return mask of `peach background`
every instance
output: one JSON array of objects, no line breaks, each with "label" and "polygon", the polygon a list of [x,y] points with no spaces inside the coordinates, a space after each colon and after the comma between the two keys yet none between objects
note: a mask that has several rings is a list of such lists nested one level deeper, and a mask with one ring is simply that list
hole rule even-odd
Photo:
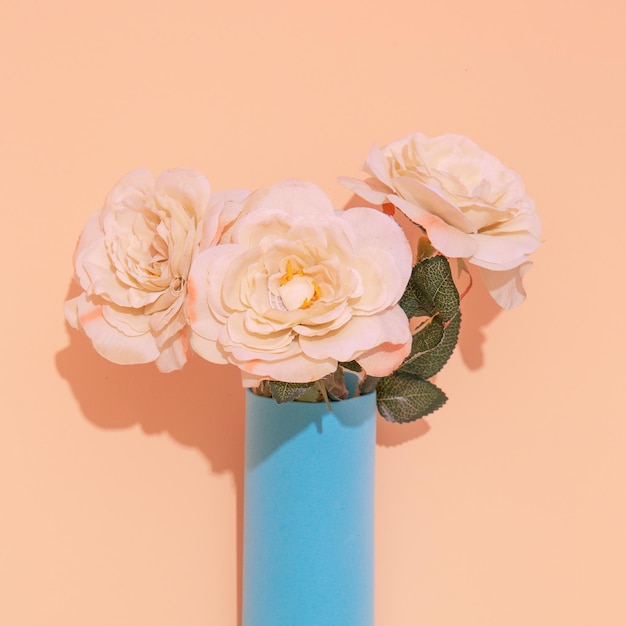
[{"label": "peach background", "polygon": [[624,177],[626,49],[622,39],[626,13],[622,0],[422,2],[243,2],[112,0],[108,2],[5,0],[0,9],[1,286],[0,623],[13,626],[233,625],[237,623],[243,400],[236,371],[195,361],[183,372],[164,377],[151,366],[124,369],[97,358],[86,340],[65,326],[61,306],[69,291],[74,243],[87,217],[123,173],[134,168],[194,167],[206,173],[215,189],[268,184],[287,177],[303,177],[324,186],[339,206],[350,197],[335,181],[336,175],[356,175],[372,141],[385,143],[413,132],[463,132],[522,174],[543,218],[546,241],[527,280],[529,299],[521,308],[499,316],[478,288],[467,298],[462,345],[438,380],[452,398],[444,409],[419,424],[399,428],[380,423],[377,452],[377,626],[624,625],[625,516],[623,269],[626,187]]}]

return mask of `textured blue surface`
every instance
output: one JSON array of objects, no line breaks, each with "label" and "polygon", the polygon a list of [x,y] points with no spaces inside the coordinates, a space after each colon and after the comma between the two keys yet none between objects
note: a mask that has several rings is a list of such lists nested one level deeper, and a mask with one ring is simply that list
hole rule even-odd
[{"label": "textured blue surface", "polygon": [[243,626],[373,626],[374,564],[374,501],[375,393],[333,404],[333,413],[329,413],[324,403],[289,403],[278,405],[271,399],[256,396],[248,391],[246,399],[246,473],[245,482]]}]

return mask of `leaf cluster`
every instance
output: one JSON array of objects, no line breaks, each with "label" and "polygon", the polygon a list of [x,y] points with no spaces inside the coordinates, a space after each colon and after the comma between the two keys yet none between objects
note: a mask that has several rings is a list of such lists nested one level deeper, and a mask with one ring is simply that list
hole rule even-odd
[{"label": "leaf cluster", "polygon": [[292,401],[310,402],[331,401],[336,401],[348,398],[349,393],[345,383],[344,370],[341,366],[336,371],[317,381],[306,383],[289,383],[277,381],[263,381],[262,385],[257,389],[257,393],[274,398],[276,402],[280,404]]},{"label": "leaf cluster", "polygon": [[407,423],[423,417],[440,408],[447,400],[446,394],[428,379],[440,371],[449,359],[458,341],[461,319],[459,294],[453,280],[448,258],[440,255],[420,259],[415,265],[400,304],[410,320],[421,322],[413,333],[411,353],[396,371],[380,380],[376,388],[378,409],[382,417],[392,422]]}]

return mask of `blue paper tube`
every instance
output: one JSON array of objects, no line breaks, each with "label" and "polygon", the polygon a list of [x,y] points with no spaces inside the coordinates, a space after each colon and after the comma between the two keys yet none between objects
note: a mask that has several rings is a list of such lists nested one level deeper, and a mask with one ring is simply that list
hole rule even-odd
[{"label": "blue paper tube", "polygon": [[279,405],[273,400],[248,392],[246,402],[246,447],[244,533],[243,626],[373,626],[374,620],[374,473],[376,406],[375,393],[334,403],[330,414],[324,403],[291,402]]}]

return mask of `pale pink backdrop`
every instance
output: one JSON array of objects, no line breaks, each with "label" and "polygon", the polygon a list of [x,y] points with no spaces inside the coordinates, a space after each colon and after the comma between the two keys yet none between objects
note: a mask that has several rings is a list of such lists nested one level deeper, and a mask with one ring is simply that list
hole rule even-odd
[{"label": "pale pink backdrop", "polygon": [[0,623],[9,626],[236,626],[238,621],[243,397],[236,372],[196,360],[181,373],[164,376],[150,366],[123,368],[97,358],[86,340],[65,326],[61,306],[70,291],[71,255],[83,223],[122,174],[133,168],[193,167],[207,174],[215,189],[268,184],[289,177],[303,177],[324,186],[339,207],[350,199],[334,177],[356,175],[372,142],[384,143],[414,132],[462,132],[521,172],[544,220],[545,242],[527,279],[529,300],[515,311],[499,315],[479,287],[467,298],[462,344],[438,380],[451,397],[447,407],[419,424],[397,428],[380,422],[377,451],[376,626],[624,625],[626,428],[624,401],[623,259],[625,219],[626,51],[623,39],[626,10],[622,0],[497,2],[490,0],[439,2],[242,2],[115,0],[107,2],[8,0],[0,6],[1,319]]}]

